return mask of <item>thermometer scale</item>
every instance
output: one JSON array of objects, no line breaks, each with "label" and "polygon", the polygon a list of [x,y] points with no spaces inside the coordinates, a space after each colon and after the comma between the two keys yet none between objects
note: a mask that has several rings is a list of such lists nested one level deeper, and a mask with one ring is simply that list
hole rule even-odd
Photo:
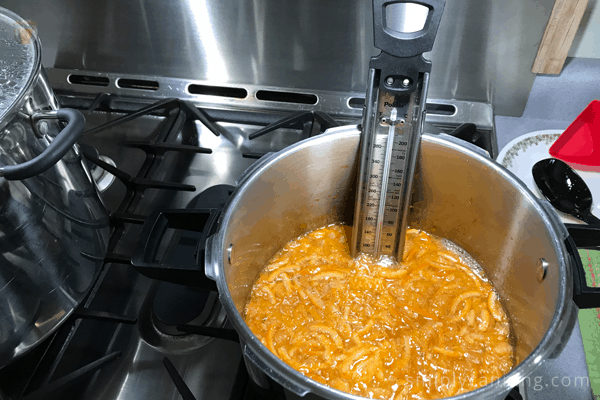
[{"label": "thermometer scale", "polygon": [[[425,102],[431,67],[431,63],[422,57],[422,53],[431,50],[445,2],[441,0],[420,1],[415,3],[374,0],[374,24],[375,46],[383,51],[371,60],[362,129],[360,169],[358,180],[358,192],[355,209],[352,244],[352,254],[367,253],[379,260],[382,256],[402,261],[407,218],[414,174],[417,161],[425,110]],[[414,15],[413,4],[427,9],[427,15],[423,29],[413,32],[400,31],[395,29],[406,29]]]}]

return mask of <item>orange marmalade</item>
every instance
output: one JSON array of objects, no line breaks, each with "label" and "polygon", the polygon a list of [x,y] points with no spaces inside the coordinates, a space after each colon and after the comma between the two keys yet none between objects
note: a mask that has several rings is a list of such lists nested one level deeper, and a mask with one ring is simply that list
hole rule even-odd
[{"label": "orange marmalade", "polygon": [[364,254],[353,260],[349,254],[347,240],[342,225],[333,225],[310,232],[288,243],[272,258],[255,283],[245,309],[245,320],[249,327],[268,349],[282,360],[311,379],[352,394],[376,399],[438,399],[469,391],[492,382],[508,372],[513,366],[513,349],[510,343],[508,319],[491,284],[474,272],[458,254],[451,251],[438,239],[424,232],[411,229],[407,230],[404,261],[392,267],[379,264]]}]

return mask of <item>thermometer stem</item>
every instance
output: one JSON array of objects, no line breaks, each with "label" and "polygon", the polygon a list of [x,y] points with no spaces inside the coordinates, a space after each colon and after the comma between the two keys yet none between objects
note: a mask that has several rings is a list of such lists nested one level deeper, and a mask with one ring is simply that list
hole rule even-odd
[{"label": "thermometer stem", "polygon": [[393,108],[390,115],[387,140],[384,158],[384,165],[380,190],[379,207],[378,211],[375,238],[375,245],[374,254],[376,258],[380,258],[381,238],[386,211],[387,196],[387,192],[391,166],[392,152],[394,144],[395,126],[398,121],[396,108]]}]

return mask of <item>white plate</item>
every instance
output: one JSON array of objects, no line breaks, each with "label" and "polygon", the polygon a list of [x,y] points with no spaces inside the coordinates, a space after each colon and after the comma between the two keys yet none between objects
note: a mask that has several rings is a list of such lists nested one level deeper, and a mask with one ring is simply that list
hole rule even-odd
[{"label": "white plate", "polygon": [[[534,164],[543,159],[550,158],[549,149],[563,131],[561,130],[543,130],[526,134],[515,139],[508,143],[500,152],[496,160],[523,181],[534,194],[540,198],[544,198],[534,181],[531,171]],[[593,202],[592,213],[597,216],[600,216],[600,173],[576,170],[577,172],[585,181],[589,187],[594,201]],[[583,223],[583,222],[567,214],[557,211],[563,222],[568,223]]]}]

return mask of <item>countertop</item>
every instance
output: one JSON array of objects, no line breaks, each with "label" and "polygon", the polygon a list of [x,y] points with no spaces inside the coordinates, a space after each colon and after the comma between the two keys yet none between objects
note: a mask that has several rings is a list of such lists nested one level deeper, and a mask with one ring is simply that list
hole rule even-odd
[{"label": "countertop", "polygon": [[[600,99],[600,59],[569,58],[560,75],[538,75],[535,79],[526,107],[521,117],[510,117],[496,116],[495,120],[499,151],[512,140],[524,134],[535,131],[549,129],[565,129],[593,99]],[[524,400],[594,399],[589,385],[584,384],[589,377],[585,356],[579,322],[577,322],[572,335],[560,356],[555,360],[548,360],[524,382]]]},{"label": "countertop", "polygon": [[496,116],[495,120],[499,151],[509,142],[517,137],[530,132],[548,129],[565,129],[593,99],[600,99],[600,59],[568,58],[561,75],[539,75],[535,78],[526,107],[521,117],[510,117]]}]

